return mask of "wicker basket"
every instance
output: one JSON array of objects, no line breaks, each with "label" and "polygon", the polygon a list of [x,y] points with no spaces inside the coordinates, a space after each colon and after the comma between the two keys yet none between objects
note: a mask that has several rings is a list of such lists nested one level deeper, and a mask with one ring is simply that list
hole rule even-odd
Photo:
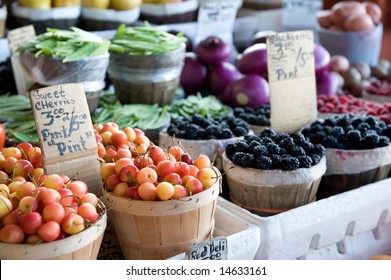
[{"label": "wicker basket", "polygon": [[[76,83],[81,83],[83,84],[90,112],[93,112],[97,107],[99,102],[100,94],[105,85],[106,72],[109,62],[109,54],[102,55],[83,59],[78,61],[63,63],[62,60],[50,57],[43,56],[35,57],[31,52],[20,53],[20,60],[26,75],[31,75],[31,79],[37,83],[36,88],[50,86],[59,84]],[[29,71],[29,69],[34,69],[34,71]]]},{"label": "wicker basket", "polygon": [[140,14],[140,7],[136,7],[130,10],[120,11],[109,9],[97,9],[82,7],[81,14],[81,23],[84,29],[92,31],[105,30],[116,30],[119,25],[123,24],[130,25],[135,22],[139,18]]},{"label": "wicker basket", "polygon": [[188,248],[197,243],[211,238],[214,226],[214,216],[217,200],[220,190],[221,184],[218,182],[210,188],[191,196],[179,200],[159,201],[152,201],[132,200],[109,193],[103,190],[105,204],[110,209],[109,214],[112,221],[124,255],[126,259],[166,259],[186,251]]},{"label": "wicker basket", "polygon": [[140,19],[147,21],[154,24],[169,24],[189,22],[196,22],[198,13],[198,8],[199,4],[197,0],[186,0],[181,2],[175,3],[158,4],[142,3],[141,8]]},{"label": "wicker basket", "polygon": [[325,175],[324,175],[318,191],[319,198],[324,198],[357,188],[367,184],[373,183],[387,178],[391,168],[391,144],[390,146],[369,150],[343,150],[326,148],[327,170]]},{"label": "wicker basket", "polygon": [[77,26],[81,12],[81,9],[79,5],[66,7],[61,7],[44,10],[21,7],[18,5],[17,1],[12,3],[12,12],[16,21],[16,24],[20,27],[32,24],[34,27],[37,34],[40,34],[46,32],[47,28],[68,29],[73,26]]},{"label": "wicker basket", "polygon": [[316,165],[308,169],[302,168],[292,171],[270,170],[262,170],[251,168],[245,168],[235,165],[228,159],[224,152],[223,157],[223,167],[226,175],[230,196],[230,200],[236,204],[260,216],[267,216],[280,213],[312,202],[316,200],[316,194],[322,177],[326,170],[326,161],[325,157]]},{"label": "wicker basket", "polygon": [[168,104],[174,99],[175,93],[179,85],[179,80],[182,68],[184,64],[185,50],[185,45],[183,47],[170,53],[161,55],[142,55],[138,56],[125,54],[111,53],[108,71],[111,80],[114,86],[116,94],[121,103],[126,104],[132,103],[151,104],[157,103],[161,106]]},{"label": "wicker basket", "polygon": [[243,0],[243,8],[251,9],[256,10],[264,10],[277,9],[281,9],[282,7],[282,0]]},{"label": "wicker basket", "polygon": [[100,249],[107,223],[107,216],[106,209],[103,203],[99,201],[99,212],[101,215],[100,219],[93,225],[81,232],[61,240],[45,243],[33,245],[25,244],[14,244],[0,243],[0,259],[5,260],[5,259],[12,260],[96,260]]}]

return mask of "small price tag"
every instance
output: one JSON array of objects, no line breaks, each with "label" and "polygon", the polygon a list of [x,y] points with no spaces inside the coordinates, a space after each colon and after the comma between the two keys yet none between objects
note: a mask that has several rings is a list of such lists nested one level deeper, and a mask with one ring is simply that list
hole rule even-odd
[{"label": "small price tag", "polygon": [[267,42],[268,74],[270,90],[271,122],[272,129],[276,131],[290,133],[298,130],[308,123],[315,121],[317,117],[316,96],[315,64],[314,59],[314,50],[313,35],[312,31],[298,31],[294,32],[277,33],[268,37]]},{"label": "small price tag", "polygon": [[82,84],[64,84],[62,85],[47,87],[31,91],[30,94],[39,140],[42,151],[44,168],[48,174],[56,173],[74,177],[85,182],[88,186],[90,192],[100,195],[102,183],[100,176],[100,165],[98,159],[97,145],[84,89]]},{"label": "small price tag", "polygon": [[228,243],[227,238],[223,237],[217,237],[196,244],[188,249],[186,253],[186,259],[191,260],[228,260]]},{"label": "small price tag", "polygon": [[301,28],[307,29],[315,27],[317,23],[316,13],[323,8],[323,0],[284,0],[282,5],[283,9],[282,17],[282,21],[284,29],[288,31],[291,30],[297,30]]},{"label": "small price tag", "polygon": [[209,36],[214,36],[218,35],[222,39],[231,45],[233,41],[232,34],[233,30],[236,16],[238,8],[241,6],[242,2],[241,0],[228,0],[224,1],[214,0],[202,0],[199,7],[198,13],[197,26],[197,30],[196,34],[195,39],[196,44]]},{"label": "small price tag", "polygon": [[35,30],[32,24],[24,27],[14,29],[8,32],[8,41],[11,53],[11,62],[16,85],[18,93],[25,96],[28,96],[29,89],[34,83],[34,81],[30,80],[26,74],[25,74],[21,64],[19,53],[15,51],[20,45],[26,43],[36,36]]}]

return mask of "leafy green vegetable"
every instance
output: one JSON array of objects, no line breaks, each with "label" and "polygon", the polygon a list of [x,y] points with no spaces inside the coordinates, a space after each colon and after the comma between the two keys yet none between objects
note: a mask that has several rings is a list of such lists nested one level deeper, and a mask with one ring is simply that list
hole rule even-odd
[{"label": "leafy green vegetable", "polygon": [[118,28],[115,34],[111,40],[110,51],[118,53],[124,53],[132,55],[152,55],[165,54],[181,48],[187,40],[182,33],[175,35],[171,34],[156,27],[152,27],[147,24],[145,26],[127,27],[122,24]]},{"label": "leafy green vegetable", "polygon": [[211,95],[203,97],[199,94],[195,95],[190,95],[186,98],[174,100],[168,107],[168,111],[172,118],[176,118],[180,116],[191,116],[197,113],[205,117],[210,118],[216,118],[221,117],[227,115],[231,113],[231,109],[222,103],[215,96]]},{"label": "leafy green vegetable", "polygon": [[152,105],[146,104],[128,104],[122,105],[116,98],[115,94],[107,92],[102,94],[99,105],[100,109],[92,117],[93,123],[105,123],[109,121],[116,122],[121,129],[128,126],[135,127],[145,130],[149,130],[156,129],[168,124],[169,116],[168,112],[166,108],[161,108],[156,104]]},{"label": "leafy green vegetable", "polygon": [[70,62],[79,60],[88,57],[102,55],[108,52],[110,46],[110,42],[95,34],[83,30],[76,27],[72,27],[71,30],[64,30],[48,28],[46,32],[35,37],[27,43],[19,47],[16,51],[25,52],[32,52],[36,57],[41,56],[47,56],[61,59],[65,62]]}]

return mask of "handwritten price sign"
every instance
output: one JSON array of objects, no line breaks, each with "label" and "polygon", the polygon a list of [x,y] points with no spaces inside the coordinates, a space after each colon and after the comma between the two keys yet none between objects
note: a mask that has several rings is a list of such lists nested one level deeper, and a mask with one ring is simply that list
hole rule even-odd
[{"label": "handwritten price sign", "polygon": [[232,34],[235,20],[238,9],[242,2],[238,0],[228,0],[224,1],[216,0],[201,0],[198,13],[197,26],[196,43],[197,43],[209,36],[212,36],[218,34],[220,38],[224,40],[229,43],[232,43]]},{"label": "handwritten price sign", "polygon": [[[95,193],[99,193],[101,184],[99,173],[100,168],[98,160],[97,145],[87,102],[82,84],[67,84],[56,86],[48,87],[31,91],[30,96],[33,108],[38,135],[43,155],[43,160],[45,169],[48,174],[54,173],[67,175],[71,177],[75,176],[79,179],[87,183],[89,189],[94,188],[96,189]],[[80,169],[84,172],[79,173]]]},{"label": "handwritten price sign", "polygon": [[316,90],[315,71],[314,52],[313,35],[312,31],[298,31],[292,32],[278,33],[269,37],[267,41],[268,67],[268,73],[270,89],[271,117],[271,125],[274,130],[284,132],[293,132],[298,130],[306,124],[315,120],[317,116],[316,103]]}]

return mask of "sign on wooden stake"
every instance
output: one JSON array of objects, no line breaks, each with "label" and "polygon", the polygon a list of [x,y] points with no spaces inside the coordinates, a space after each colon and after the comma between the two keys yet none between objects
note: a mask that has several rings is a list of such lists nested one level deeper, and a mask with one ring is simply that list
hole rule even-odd
[{"label": "sign on wooden stake", "polygon": [[268,75],[270,90],[271,122],[271,128],[276,131],[289,133],[297,131],[305,125],[316,120],[317,116],[316,97],[316,86],[315,73],[314,50],[313,35],[312,31],[297,31],[291,32],[279,33],[269,36],[267,40]]},{"label": "sign on wooden stake", "polygon": [[98,156],[97,145],[84,89],[82,84],[63,84],[34,90],[30,92],[30,97],[34,114],[36,126],[43,157],[43,163],[47,174],[57,173],[66,175],[84,181],[88,186],[90,192],[100,195],[102,184],[100,174],[100,164],[98,160]]}]

